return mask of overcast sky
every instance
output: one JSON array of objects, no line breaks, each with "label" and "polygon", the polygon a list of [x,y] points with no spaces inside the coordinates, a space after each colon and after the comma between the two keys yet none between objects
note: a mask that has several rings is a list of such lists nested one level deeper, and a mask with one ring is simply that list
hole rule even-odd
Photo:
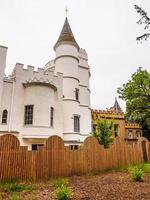
[{"label": "overcast sky", "polygon": [[[145,69],[150,70],[150,40],[139,45],[136,41],[136,37],[143,33],[143,26],[135,24],[140,17],[134,9],[134,4],[141,6],[150,14],[150,0],[0,0],[0,44],[8,47],[7,65],[6,74],[9,74],[13,69],[16,62],[24,63],[26,65],[30,65],[38,67],[42,67],[50,60],[54,58],[53,46],[58,38],[65,19],[65,7],[67,6],[69,10],[68,18],[74,35],[80,47],[86,49],[89,59],[89,63],[91,67],[91,78],[90,82],[91,88],[91,100],[92,108],[103,109],[108,108],[114,104],[114,100],[117,95],[117,88],[121,86],[129,80],[132,74],[136,71],[138,67],[142,67]],[[124,108],[124,102],[119,100],[120,105]]]}]

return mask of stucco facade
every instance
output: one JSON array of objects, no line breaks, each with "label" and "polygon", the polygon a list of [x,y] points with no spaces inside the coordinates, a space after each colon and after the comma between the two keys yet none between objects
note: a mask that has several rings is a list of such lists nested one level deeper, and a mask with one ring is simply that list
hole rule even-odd
[{"label": "stucco facade", "polygon": [[[90,69],[88,63],[88,57],[86,51],[80,48],[76,42],[73,35],[67,19],[66,19],[62,31],[54,47],[55,54],[55,58],[47,63],[43,68],[39,68],[36,70],[31,66],[25,67],[23,64],[17,63],[11,75],[6,78],[4,74],[6,63],[7,48],[0,45],[0,122],[0,134],[10,133],[15,135],[19,138],[21,145],[28,145],[30,150],[34,144],[44,144],[46,138],[52,135],[58,135],[63,138],[67,145],[77,145],[83,142],[86,137],[88,136],[91,131],[91,120],[90,97],[89,81],[90,77]],[[5,119],[7,114],[7,120]],[[32,110],[25,110],[30,109]]]}]

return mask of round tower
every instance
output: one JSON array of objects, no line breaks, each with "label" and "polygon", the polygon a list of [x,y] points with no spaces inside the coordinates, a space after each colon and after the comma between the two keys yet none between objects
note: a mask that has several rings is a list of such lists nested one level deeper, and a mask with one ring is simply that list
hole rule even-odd
[{"label": "round tower", "polygon": [[65,22],[59,37],[54,47],[55,53],[56,53],[55,62],[55,71],[63,73],[63,119],[64,123],[63,124],[64,140],[78,140],[76,135],[74,139],[74,133],[80,133],[80,122],[79,97],[79,81],[78,68],[79,60],[78,55],[79,51],[79,47],[74,37],[69,24],[68,20],[66,16]]}]

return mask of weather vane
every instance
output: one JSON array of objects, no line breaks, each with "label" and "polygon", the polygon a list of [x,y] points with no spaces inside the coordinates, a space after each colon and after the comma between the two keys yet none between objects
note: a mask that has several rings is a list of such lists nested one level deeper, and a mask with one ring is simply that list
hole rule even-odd
[{"label": "weather vane", "polygon": [[67,7],[65,8],[66,18],[68,15],[68,11]]}]

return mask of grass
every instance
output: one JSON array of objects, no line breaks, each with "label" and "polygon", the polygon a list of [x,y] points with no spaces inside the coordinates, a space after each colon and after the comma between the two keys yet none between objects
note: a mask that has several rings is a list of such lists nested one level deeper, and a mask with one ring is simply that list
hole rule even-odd
[{"label": "grass", "polygon": [[69,179],[67,178],[58,178],[54,180],[53,179],[52,185],[56,188],[58,188],[62,186],[63,185],[64,186],[68,186],[69,184]]},{"label": "grass", "polygon": [[142,163],[140,164],[134,165],[130,165],[127,167],[127,171],[130,172],[131,172],[136,168],[143,171],[145,173],[150,173],[150,164],[148,163]]},{"label": "grass", "polygon": [[150,163],[140,163],[142,164],[130,165],[129,165],[125,167],[118,167],[113,169],[114,172],[132,172],[133,171],[135,167],[141,170],[145,173],[150,173]]},{"label": "grass", "polygon": [[9,183],[3,182],[5,183],[0,183],[0,191],[7,192],[18,192],[25,191],[23,190],[29,191],[33,190],[33,186],[31,185],[25,185],[13,182],[7,182]]},{"label": "grass", "polygon": [[55,192],[55,198],[58,200],[67,200],[71,199],[72,195],[73,197],[73,193],[71,189],[71,188],[68,187],[64,185],[62,185],[56,189]]},{"label": "grass", "polygon": [[54,195],[55,193],[55,198],[58,200],[67,200],[71,199],[71,198],[73,194],[72,190],[70,190],[72,189],[68,187],[69,185],[69,179],[67,178],[57,178],[59,179],[55,179],[52,183],[52,184],[55,188]]},{"label": "grass", "polygon": [[20,200],[20,197],[18,193],[13,193],[9,196],[9,200]]}]

